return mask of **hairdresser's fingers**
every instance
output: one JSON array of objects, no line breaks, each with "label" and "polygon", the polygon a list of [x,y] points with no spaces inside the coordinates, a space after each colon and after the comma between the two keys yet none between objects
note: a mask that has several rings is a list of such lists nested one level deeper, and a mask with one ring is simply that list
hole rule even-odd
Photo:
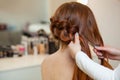
[{"label": "hairdresser's fingers", "polygon": [[98,56],[99,59],[103,59],[105,57],[103,56]]},{"label": "hairdresser's fingers", "polygon": [[101,52],[95,49],[92,50],[98,55],[103,55]]},{"label": "hairdresser's fingers", "polygon": [[100,51],[109,51],[110,49],[111,48],[107,47],[103,46],[105,47],[95,46],[95,50],[96,49]]},{"label": "hairdresser's fingers", "polygon": [[95,53],[98,55],[96,56],[102,56],[104,55],[100,52]]},{"label": "hairdresser's fingers", "polygon": [[95,49],[92,50],[96,53],[96,54],[98,57],[98,58],[102,57],[103,59],[103,54]]},{"label": "hairdresser's fingers", "polygon": [[93,51],[96,53],[97,53],[97,51],[94,47]]},{"label": "hairdresser's fingers", "polygon": [[80,51],[79,46],[72,41],[71,41],[68,46],[69,46],[70,52],[71,57],[74,59],[77,52]]},{"label": "hairdresser's fingers", "polygon": [[79,38],[79,34],[77,33],[79,32],[75,33],[75,43],[78,44],[80,43]]},{"label": "hairdresser's fingers", "polygon": [[71,41],[68,46],[70,47],[68,48],[72,48],[74,45],[73,41]]},{"label": "hairdresser's fingers", "polygon": [[75,43],[72,41],[71,41],[68,46],[69,46],[69,47],[72,51],[76,53],[77,52],[81,50],[81,48],[80,44],[76,43]]},{"label": "hairdresser's fingers", "polygon": [[95,52],[99,59],[103,59],[104,57],[104,55],[100,52],[95,49],[92,50]]}]

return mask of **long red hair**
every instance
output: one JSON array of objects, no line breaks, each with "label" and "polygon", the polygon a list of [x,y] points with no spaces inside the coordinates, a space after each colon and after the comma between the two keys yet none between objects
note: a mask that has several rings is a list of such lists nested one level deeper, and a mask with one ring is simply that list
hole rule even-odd
[{"label": "long red hair", "polygon": [[[102,46],[104,45],[103,42],[102,38],[98,29],[98,27],[96,23],[96,21],[92,12],[90,8],[87,6],[77,2],[68,2],[63,4],[57,9],[55,13],[50,20],[51,22],[50,28],[52,33],[56,39],[60,40],[64,45],[68,45],[71,40],[74,40],[74,36],[77,31],[79,33],[82,51],[83,51],[92,59],[90,50],[89,45],[96,46]],[[76,66],[75,67],[75,72],[74,70],[73,80],[93,80],[83,72]],[[105,65],[104,62],[108,64],[104,59],[100,61],[103,63],[101,64]],[[73,36],[70,36],[71,35]]]}]

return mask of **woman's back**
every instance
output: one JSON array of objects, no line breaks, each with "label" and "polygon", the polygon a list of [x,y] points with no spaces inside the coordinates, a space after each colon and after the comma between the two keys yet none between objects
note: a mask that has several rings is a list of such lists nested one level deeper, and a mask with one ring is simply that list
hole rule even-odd
[{"label": "woman's back", "polygon": [[63,51],[59,51],[51,55],[44,60],[42,64],[42,80],[72,80],[74,71],[74,62],[70,56],[69,53],[65,53],[65,51],[61,52]]}]

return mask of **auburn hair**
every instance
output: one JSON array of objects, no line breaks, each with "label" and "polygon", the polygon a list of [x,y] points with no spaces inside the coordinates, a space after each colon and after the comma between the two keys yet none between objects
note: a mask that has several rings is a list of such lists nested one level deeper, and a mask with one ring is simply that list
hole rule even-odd
[{"label": "auburn hair", "polygon": [[[62,4],[56,11],[54,15],[50,18],[51,23],[50,26],[51,31],[54,37],[59,40],[65,45],[68,45],[70,41],[74,40],[74,36],[77,31],[79,34],[80,39],[80,43],[82,51],[86,53],[90,58],[92,58],[91,55],[89,45],[96,46],[102,46],[104,45],[103,42],[102,38],[98,29],[98,26],[97,26],[95,18],[90,8],[87,6],[77,2],[69,2]],[[83,72],[76,66],[75,67],[73,78],[73,80],[93,80]],[[102,64],[105,60],[103,60],[105,59],[101,60]]]}]

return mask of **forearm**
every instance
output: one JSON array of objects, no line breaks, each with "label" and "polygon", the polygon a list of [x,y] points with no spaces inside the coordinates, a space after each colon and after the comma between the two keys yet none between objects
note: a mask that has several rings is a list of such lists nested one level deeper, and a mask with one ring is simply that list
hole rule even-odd
[{"label": "forearm", "polygon": [[76,61],[77,64],[80,69],[87,74],[92,78],[96,80],[115,80],[113,79],[114,73],[115,72],[111,70],[96,63],[89,58],[86,54],[82,52],[78,52],[75,57]]}]

